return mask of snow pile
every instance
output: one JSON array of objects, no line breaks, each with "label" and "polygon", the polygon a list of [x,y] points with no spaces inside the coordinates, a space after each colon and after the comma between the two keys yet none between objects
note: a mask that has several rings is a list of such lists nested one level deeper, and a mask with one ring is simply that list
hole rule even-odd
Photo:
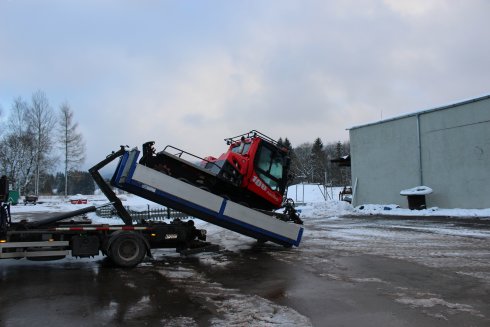
[{"label": "snow pile", "polygon": [[362,205],[352,209],[350,214],[358,216],[374,215],[391,216],[424,216],[428,217],[432,216],[436,216],[468,218],[490,218],[490,208],[484,209],[462,209],[458,208],[452,209],[443,209],[435,207],[421,210],[413,210],[402,208],[395,204],[382,205],[367,204],[369,205]]},{"label": "snow pile", "polygon": [[[297,203],[302,217],[312,217],[357,216],[370,216],[374,215],[393,216],[434,216],[457,217],[467,217],[471,218],[478,217],[483,218],[490,217],[490,208],[486,209],[443,209],[435,207],[422,210],[413,210],[402,208],[395,204],[372,204],[362,205],[355,208],[345,201],[339,201],[339,194],[342,189],[341,187],[323,187],[322,185],[310,184],[299,184],[288,187],[288,197],[293,199]],[[432,191],[429,187],[420,186],[409,190],[404,190],[409,195],[414,195],[425,194]]]},{"label": "snow pile", "polygon": [[427,195],[432,193],[433,191],[432,189],[426,186],[418,186],[410,189],[402,190],[400,193],[400,195],[404,196],[417,195]]},{"label": "snow pile", "polygon": [[308,203],[307,204],[298,206],[297,209],[300,213],[301,217],[317,218],[339,216],[349,215],[353,213],[353,207],[348,203],[343,201],[333,200],[328,200],[328,201]]}]

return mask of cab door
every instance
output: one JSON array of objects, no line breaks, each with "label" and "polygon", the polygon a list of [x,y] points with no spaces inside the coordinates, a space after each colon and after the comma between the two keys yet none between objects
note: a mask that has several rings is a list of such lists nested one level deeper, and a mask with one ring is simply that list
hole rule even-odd
[{"label": "cab door", "polygon": [[261,142],[254,161],[254,176],[252,176],[252,181],[250,189],[254,192],[259,194],[278,207],[282,202],[282,196],[285,190],[287,177],[287,172],[289,164],[289,159],[286,153],[265,142]]}]

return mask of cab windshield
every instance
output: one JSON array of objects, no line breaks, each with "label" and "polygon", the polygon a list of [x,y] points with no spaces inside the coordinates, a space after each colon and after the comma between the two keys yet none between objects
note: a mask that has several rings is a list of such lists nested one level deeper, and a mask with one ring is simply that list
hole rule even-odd
[{"label": "cab windshield", "polygon": [[257,172],[259,177],[275,191],[280,191],[282,188],[282,186],[285,157],[276,151],[274,151],[266,146],[262,146],[258,157],[257,164]]}]

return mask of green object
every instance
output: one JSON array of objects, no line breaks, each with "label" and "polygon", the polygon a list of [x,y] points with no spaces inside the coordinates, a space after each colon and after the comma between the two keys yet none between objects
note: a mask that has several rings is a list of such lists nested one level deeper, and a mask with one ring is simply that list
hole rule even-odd
[{"label": "green object", "polygon": [[19,191],[11,190],[9,192],[9,199],[8,197],[9,203],[10,201],[12,205],[17,205],[19,200]]}]

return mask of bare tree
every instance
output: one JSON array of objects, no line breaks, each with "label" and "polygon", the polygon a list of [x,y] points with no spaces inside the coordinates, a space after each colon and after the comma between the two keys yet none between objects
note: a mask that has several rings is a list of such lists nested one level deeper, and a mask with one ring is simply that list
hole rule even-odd
[{"label": "bare tree", "polygon": [[294,157],[292,163],[292,167],[293,173],[295,177],[298,181],[300,180],[309,182],[313,181],[314,163],[311,150],[312,150],[312,143],[303,143],[294,149]]},{"label": "bare tree", "polygon": [[28,105],[20,96],[14,100],[7,124],[7,128],[0,144],[0,164],[2,169],[9,178],[12,183],[14,188],[19,190],[19,192],[23,192],[32,179],[34,167],[35,150],[34,143],[34,137],[30,130],[27,117]]},{"label": "bare tree", "polygon": [[28,104],[23,98],[19,96],[19,97],[15,98],[13,103],[11,107],[10,113],[7,124],[7,128],[11,133],[20,134],[28,130],[28,122],[27,118]]},{"label": "bare tree", "polygon": [[59,121],[59,143],[63,154],[65,177],[65,186],[64,195],[67,196],[68,190],[68,172],[77,168],[85,161],[85,144],[81,133],[77,132],[78,124],[73,121],[74,114],[67,101],[60,106]]},{"label": "bare tree", "polygon": [[36,151],[35,158],[35,194],[38,195],[39,193],[40,177],[43,169],[49,168],[49,162],[54,158],[50,157],[53,143],[52,140],[53,135],[52,131],[56,123],[55,116],[54,116],[45,93],[41,91],[37,91],[32,96],[32,102],[30,108],[29,106],[28,115],[29,125],[34,135]]},{"label": "bare tree", "polygon": [[22,193],[26,191],[26,187],[28,186],[32,179],[35,163],[34,159],[35,155],[34,139],[28,134],[18,135],[12,134],[8,134],[3,140],[0,146],[1,165],[9,179],[13,184],[13,187]]}]

